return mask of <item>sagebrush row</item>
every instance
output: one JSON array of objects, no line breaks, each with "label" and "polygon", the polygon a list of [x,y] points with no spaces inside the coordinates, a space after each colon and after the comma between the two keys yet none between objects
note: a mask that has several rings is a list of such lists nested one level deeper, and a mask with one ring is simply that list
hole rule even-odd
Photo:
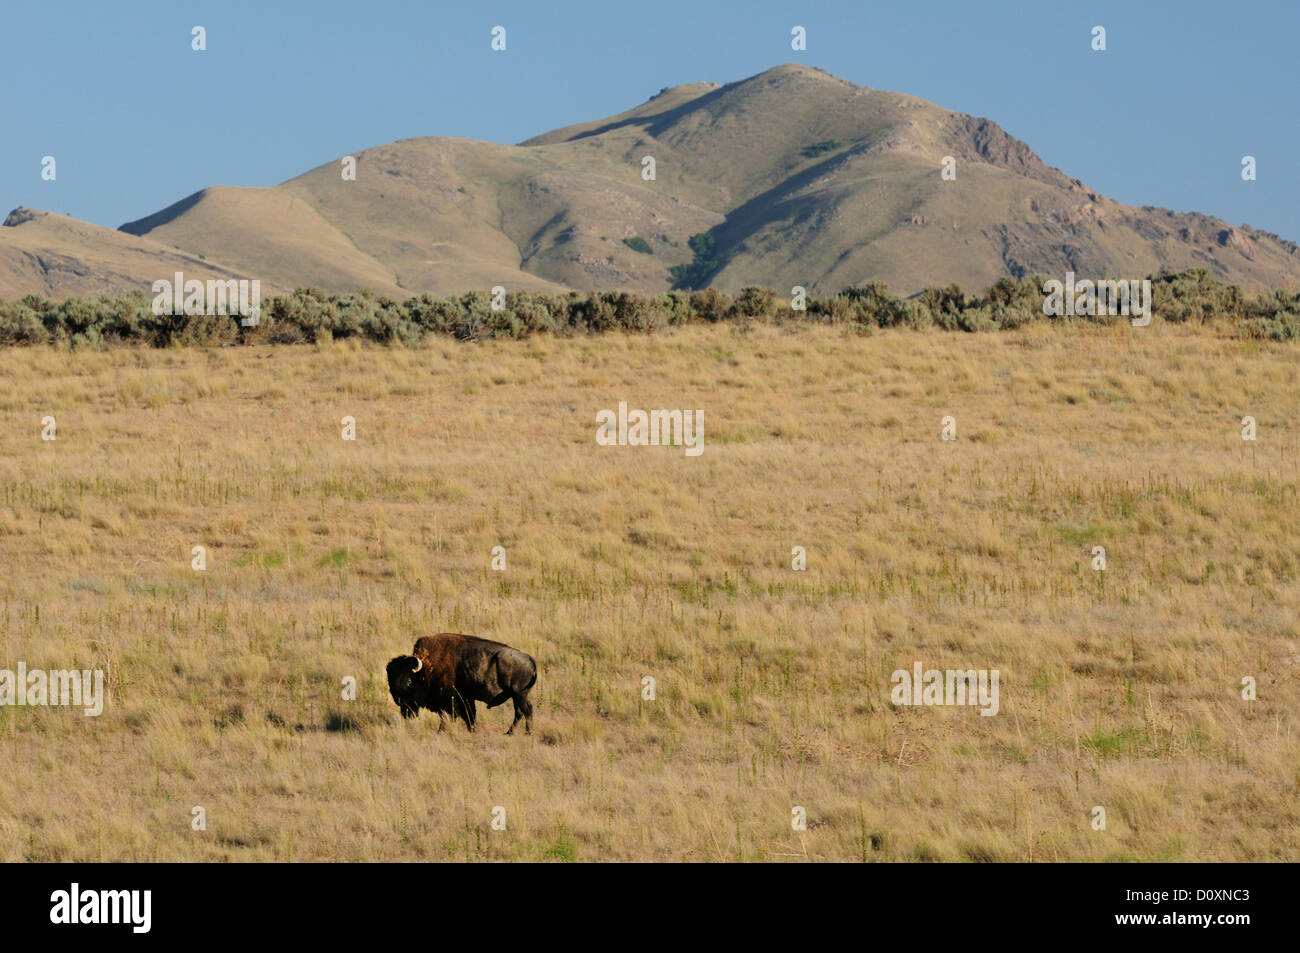
[{"label": "sagebrush row", "polygon": [[[327,294],[313,287],[266,298],[257,326],[243,326],[235,315],[153,315],[150,298],[144,291],[51,301],[37,295],[0,303],[0,345],[53,344],[94,348],[121,344],[180,345],[314,343],[351,337],[388,344],[416,344],[430,335],[469,340],[491,337],[523,337],[541,333],[565,336],[617,330],[647,332],[694,322],[810,322],[870,328],[909,327],[981,332],[1015,328],[1036,321],[1125,322],[1128,318],[1107,316],[1060,318],[1044,315],[1043,276],[999,279],[982,294],[968,295],[956,284],[929,288],[911,298],[898,297],[881,281],[848,288],[833,297],[807,297],[805,312],[792,309],[791,299],[766,288],[748,287],[733,298],[712,288],[655,295],[624,291],[559,294],[524,290],[505,295],[505,309],[493,310],[491,296],[482,290],[445,298],[423,294],[401,301],[371,293]],[[1300,337],[1300,293],[1285,291],[1248,295],[1240,287],[1216,281],[1205,268],[1152,278],[1152,314],[1168,322],[1229,321],[1237,337],[1288,340]]]}]

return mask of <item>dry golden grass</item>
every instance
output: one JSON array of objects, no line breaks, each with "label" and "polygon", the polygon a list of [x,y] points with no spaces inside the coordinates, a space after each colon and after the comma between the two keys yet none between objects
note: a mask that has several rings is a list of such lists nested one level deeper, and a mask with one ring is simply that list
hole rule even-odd
[{"label": "dry golden grass", "polygon": [[[1299,859],[1300,401],[1295,348],[1245,343],[1157,324],[1149,328],[1046,328],[986,335],[694,327],[656,336],[434,345],[416,351],[350,347],[87,352],[4,350],[0,362],[0,667],[105,668],[110,699],[102,718],[58,708],[0,708],[0,857],[11,860],[685,859],[690,860],[1248,860]],[[509,707],[481,713],[479,733],[437,733],[434,717],[403,724],[387,694],[383,666],[421,633],[465,630],[514,644],[539,660],[534,735],[503,738]],[[892,708],[888,676],[918,660],[935,668],[998,668],[1001,713],[982,718],[974,708]],[[623,400],[638,408],[703,408],[706,449],[597,447],[595,413]],[[939,440],[940,417],[956,416],[959,440]],[[1107,573],[1090,571],[1091,546],[1107,547]],[[1239,439],[1244,414],[1259,420],[1258,442]],[[192,546],[208,547],[208,571],[190,570]],[[43,415],[58,418],[57,441],[38,439]],[[343,415],[357,418],[357,442],[339,439]],[[791,806],[807,808],[808,831],[791,830]],[[794,545],[808,548],[808,571],[791,571]],[[359,700],[341,701],[342,678],[359,681]],[[658,699],[641,701],[642,676],[657,678]],[[207,831],[191,831],[192,806],[207,809]],[[495,545],[506,547],[508,571],[490,571]],[[1258,679],[1258,701],[1241,700],[1245,675]],[[1107,808],[1107,830],[1091,830],[1092,806]],[[506,808],[507,830],[489,829],[495,805]]]}]

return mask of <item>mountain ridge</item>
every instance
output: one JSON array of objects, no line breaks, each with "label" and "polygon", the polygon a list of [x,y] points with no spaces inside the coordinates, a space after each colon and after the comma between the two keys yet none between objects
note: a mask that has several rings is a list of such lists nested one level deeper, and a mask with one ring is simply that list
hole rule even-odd
[{"label": "mountain ridge", "polygon": [[[314,285],[331,292],[363,287],[388,296],[458,293],[473,288],[663,291],[687,273],[733,293],[747,284],[786,289],[798,284],[819,295],[878,279],[907,294],[932,284],[982,288],[1004,275],[1044,274],[1131,277],[1198,266],[1249,289],[1300,287],[1300,247],[1280,237],[1206,215],[1119,204],[1053,166],[991,119],[955,112],[909,95],[857,86],[814,67],[786,64],[728,84],[701,82],[671,86],[622,113],[552,129],[512,146],[450,137],[411,137],[356,152],[356,181],[343,180],[337,159],[264,189],[212,185],[117,230],[146,245],[117,248],[116,280],[130,279],[123,254],[138,263],[147,279],[160,251],[209,260],[275,287]],[[8,229],[0,228],[0,269],[0,291],[21,286],[24,274]],[[712,236],[713,258],[697,263],[687,239],[702,232]],[[93,258],[104,237],[87,231],[87,258]],[[956,179],[940,177],[946,156],[955,161]],[[644,157],[654,158],[654,179],[642,178]]]}]

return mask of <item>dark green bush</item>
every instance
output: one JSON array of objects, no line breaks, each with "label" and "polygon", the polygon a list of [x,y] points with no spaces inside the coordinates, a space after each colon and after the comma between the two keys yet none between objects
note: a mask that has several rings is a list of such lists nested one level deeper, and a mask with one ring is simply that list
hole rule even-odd
[{"label": "dark green bush", "polygon": [[716,256],[716,239],[713,234],[706,232],[696,234],[690,237],[688,244],[693,253],[693,260],[690,264],[672,266],[669,270],[670,276],[673,280],[673,289],[697,290],[707,282],[718,269],[719,265]]},{"label": "dark green bush", "polygon": [[834,139],[830,139],[817,142],[805,147],[801,150],[801,154],[807,158],[813,158],[842,147],[844,142]]}]

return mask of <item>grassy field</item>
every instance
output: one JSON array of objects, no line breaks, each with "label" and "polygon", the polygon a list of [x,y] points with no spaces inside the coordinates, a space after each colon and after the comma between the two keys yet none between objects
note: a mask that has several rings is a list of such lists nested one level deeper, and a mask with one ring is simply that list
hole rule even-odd
[{"label": "grassy field", "polygon": [[[0,353],[0,668],[103,668],[109,700],[98,719],[66,708],[0,707],[0,860],[1300,860],[1300,351],[1156,323],[1149,327],[1032,328],[989,335],[697,326],[657,335],[433,345],[410,350],[347,346],[75,352],[8,348]],[[480,713],[480,731],[436,733],[436,717],[403,724],[387,693],[383,666],[423,633],[464,631],[512,643],[539,661],[533,735],[504,738],[510,706]],[[595,414],[622,401],[635,408],[703,409],[705,449],[597,447]],[[1000,670],[1000,709],[891,706],[890,672],[923,666]],[[1242,416],[1258,420],[1258,440],[1241,440]],[[57,440],[40,439],[43,416],[57,418]],[[957,440],[939,439],[943,416],[956,418]],[[807,548],[807,571],[791,569],[793,546]],[[207,570],[191,570],[191,550],[207,547]],[[357,440],[341,440],[342,417],[355,417]],[[494,546],[505,547],[507,571],[491,570]],[[806,809],[807,830],[791,829],[792,807]],[[1257,679],[1257,700],[1242,700],[1244,676]],[[1105,572],[1090,568],[1095,545],[1107,551]],[[642,700],[642,677],[656,679],[657,698]],[[1093,830],[1093,806],[1106,808],[1106,830]],[[192,830],[193,807],[205,808],[206,830]],[[350,675],[359,698],[340,697]]]}]

